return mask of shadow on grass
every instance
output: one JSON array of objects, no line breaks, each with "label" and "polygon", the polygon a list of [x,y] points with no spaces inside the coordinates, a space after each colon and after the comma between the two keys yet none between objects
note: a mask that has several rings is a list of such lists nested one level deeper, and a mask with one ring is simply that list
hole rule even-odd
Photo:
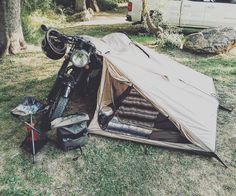
[{"label": "shadow on grass", "polygon": [[101,37],[113,32],[123,32],[129,35],[138,35],[141,33],[146,33],[146,31],[143,27],[139,27],[129,24],[118,24],[114,25],[103,25],[101,29],[101,25],[85,26],[70,27],[62,29],[61,30],[65,33],[69,35],[77,35],[75,34],[84,35],[88,35],[97,37]]}]

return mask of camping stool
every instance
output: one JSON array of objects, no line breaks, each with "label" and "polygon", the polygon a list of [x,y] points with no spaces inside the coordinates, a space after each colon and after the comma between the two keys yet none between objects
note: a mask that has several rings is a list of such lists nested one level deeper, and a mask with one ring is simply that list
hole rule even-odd
[{"label": "camping stool", "polygon": [[33,157],[33,163],[35,163],[35,157],[36,153],[35,148],[34,133],[37,132],[40,136],[40,131],[34,128],[33,119],[33,115],[39,112],[44,108],[44,104],[41,102],[32,97],[25,97],[23,101],[16,107],[11,111],[11,115],[19,117],[28,116],[30,117],[29,122],[23,122],[30,128],[31,134],[32,151]]}]

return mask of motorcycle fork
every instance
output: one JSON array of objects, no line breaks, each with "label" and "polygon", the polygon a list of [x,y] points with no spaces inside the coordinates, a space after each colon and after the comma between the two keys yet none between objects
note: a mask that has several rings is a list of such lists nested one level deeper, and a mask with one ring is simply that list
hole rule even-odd
[{"label": "motorcycle fork", "polygon": [[53,86],[50,91],[47,97],[47,99],[49,103],[53,103],[55,100],[58,92],[61,87],[65,81],[64,80],[64,76],[70,60],[68,59],[70,58],[66,59],[65,59],[59,71],[58,72],[56,80],[53,85]]},{"label": "motorcycle fork", "polygon": [[71,73],[70,74],[70,78],[67,78],[70,80],[64,81],[63,85],[64,85],[62,92],[63,97],[68,98],[70,97],[73,92],[73,90],[77,84],[79,79],[77,78],[80,78],[83,74],[83,70],[79,68],[74,67],[71,69],[73,69]]},{"label": "motorcycle fork", "polygon": [[69,98],[74,88],[74,84],[71,83],[73,82],[67,82],[69,83],[63,85],[65,85],[65,88],[64,88],[62,93],[63,97],[68,98]]}]

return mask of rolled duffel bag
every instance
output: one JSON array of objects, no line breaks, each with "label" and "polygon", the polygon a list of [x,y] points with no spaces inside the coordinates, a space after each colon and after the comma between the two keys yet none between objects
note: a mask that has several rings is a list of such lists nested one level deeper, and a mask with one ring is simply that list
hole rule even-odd
[{"label": "rolled duffel bag", "polygon": [[53,128],[57,128],[57,138],[59,146],[65,151],[67,151],[73,149],[80,148],[85,145],[88,141],[88,136],[87,123],[89,119],[89,117],[85,114],[80,114],[76,115],[73,115],[65,117],[61,117],[57,119],[54,120],[51,124]]}]

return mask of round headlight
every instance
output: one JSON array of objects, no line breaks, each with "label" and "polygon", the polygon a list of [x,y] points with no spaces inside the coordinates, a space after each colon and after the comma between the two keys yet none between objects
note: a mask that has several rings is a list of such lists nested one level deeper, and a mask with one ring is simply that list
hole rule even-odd
[{"label": "round headlight", "polygon": [[84,50],[76,50],[72,53],[71,58],[71,60],[74,65],[74,66],[82,68],[83,67],[89,63],[89,54]]}]

